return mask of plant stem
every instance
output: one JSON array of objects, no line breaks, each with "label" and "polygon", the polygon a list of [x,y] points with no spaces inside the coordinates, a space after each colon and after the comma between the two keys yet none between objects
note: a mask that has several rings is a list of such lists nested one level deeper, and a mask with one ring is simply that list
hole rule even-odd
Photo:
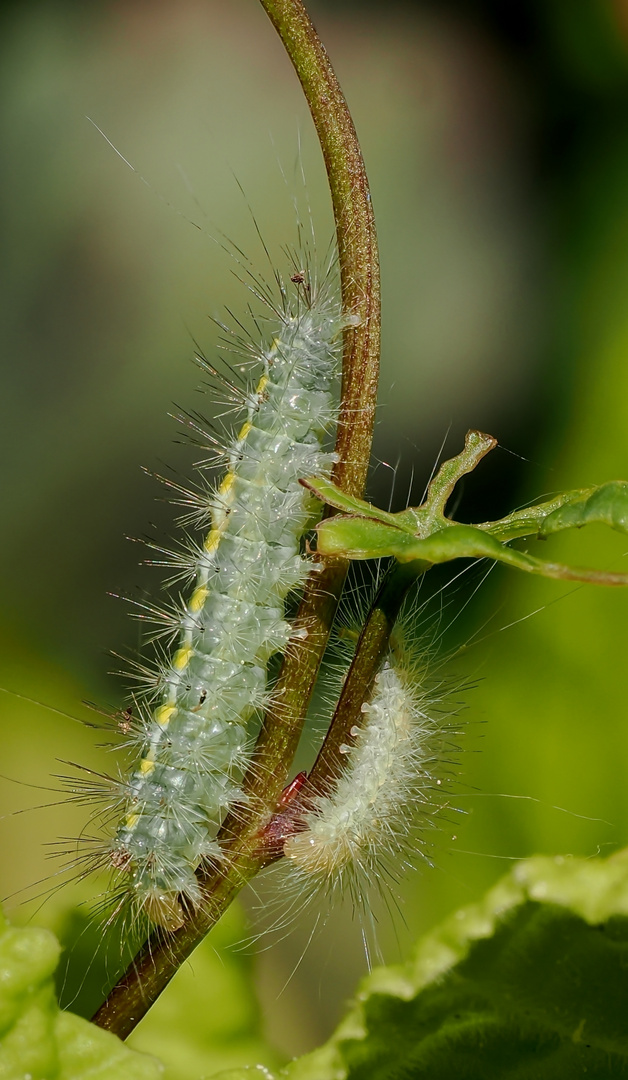
[{"label": "plant stem", "polygon": [[391,633],[407,592],[416,579],[430,568],[431,564],[418,561],[404,564],[394,563],[384,578],[359,637],[356,649],[330,727],[304,789],[305,793],[326,793],[330,782],[334,782],[343,771],[344,759],[340,747],[352,743],[352,730],[363,725],[365,717],[361,707],[369,696],[377,673],[388,648]]},{"label": "plant stem", "polygon": [[[379,264],[374,220],[364,163],[351,116],[331,64],[300,0],[261,0],[293,63],[309,105],[322,149],[331,193],[337,237],[343,309],[348,321],[344,331],[342,388],[333,479],[341,490],[360,496],[363,492],[369,461],[375,411],[379,362],[380,328]],[[230,854],[225,868],[198,873],[204,901],[180,930],[171,934],[156,929],[94,1017],[94,1022],[124,1038],[132,1031],[182,964],[222,914],[239,890],[263,866],[264,854],[259,852],[258,832],[274,811],[297,746],[307,706],[328,638],[348,564],[343,560],[333,560],[308,578],[294,628],[306,628],[306,641],[294,638],[288,648],[274,692],[274,703],[263,723],[252,766],[244,780],[249,803],[226,820],[220,835]]]},{"label": "plant stem", "polygon": [[373,211],[362,154],[349,110],[327,54],[300,0],[260,0],[274,25],[294,66],[307,100],[320,142],[327,172],[336,226],[343,309],[346,314],[353,316],[357,324],[345,329],[342,394],[336,448],[339,459],[333,474],[334,481],[348,494],[360,495],[364,488],[369,460],[378,381],[380,336],[380,296],[378,252]]}]

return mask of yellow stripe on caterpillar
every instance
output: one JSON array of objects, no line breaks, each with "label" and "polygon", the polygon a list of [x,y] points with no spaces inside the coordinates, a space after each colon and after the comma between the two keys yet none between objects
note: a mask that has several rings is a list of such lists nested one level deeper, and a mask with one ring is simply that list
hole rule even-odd
[{"label": "yellow stripe on caterpillar", "polygon": [[235,472],[229,471],[219,486],[218,491],[219,496],[223,498],[228,495],[236,479]]},{"label": "yellow stripe on caterpillar", "polygon": [[187,665],[194,654],[194,649],[191,647],[183,647],[177,650],[173,658],[172,665],[175,670],[180,671],[184,670]]},{"label": "yellow stripe on caterpillar", "polygon": [[171,704],[167,704],[157,708],[154,714],[154,719],[159,725],[163,727],[167,726],[173,716],[177,711],[176,705]]},{"label": "yellow stripe on caterpillar", "polygon": [[216,551],[219,545],[221,536],[221,529],[215,527],[210,530],[204,544],[204,549],[206,553],[210,554]]},{"label": "yellow stripe on caterpillar", "polygon": [[255,395],[260,398],[265,394],[266,389],[269,379],[268,375],[265,372],[261,377],[256,387],[255,391]]},{"label": "yellow stripe on caterpillar", "polygon": [[[219,539],[226,526],[227,517],[235,496],[235,487],[236,473],[232,470],[226,474],[226,475],[216,491],[217,500],[212,511],[212,516],[213,530],[217,531]],[[238,437],[240,442],[245,441]]]},{"label": "yellow stripe on caterpillar", "polygon": [[199,586],[193,593],[189,602],[189,612],[196,613],[201,611],[209,594],[209,590],[203,586]]}]

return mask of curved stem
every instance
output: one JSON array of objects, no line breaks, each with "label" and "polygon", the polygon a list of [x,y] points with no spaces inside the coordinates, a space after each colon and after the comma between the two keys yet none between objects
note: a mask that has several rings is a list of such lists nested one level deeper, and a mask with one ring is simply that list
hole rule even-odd
[{"label": "curved stem", "polygon": [[374,680],[388,649],[391,633],[407,592],[418,577],[430,569],[431,564],[419,561],[404,564],[394,563],[387,573],[374,600],[363,628],[329,729],[307,781],[307,792],[325,793],[330,781],[336,781],[343,769],[343,756],[339,748],[344,744],[351,744],[353,731],[364,724],[363,703],[368,700]]},{"label": "curved stem", "polygon": [[378,252],[373,210],[363,158],[349,109],[326,52],[300,0],[260,0],[280,36],[297,73],[307,100],[320,142],[327,172],[336,226],[343,310],[356,323],[345,330],[342,395],[336,446],[339,460],[332,478],[345,493],[360,495],[364,489],[369,460],[376,401],[380,342],[380,293]]},{"label": "curved stem", "polygon": [[[319,136],[328,177],[336,225],[343,309],[348,321],[344,332],[342,390],[333,478],[338,487],[350,494],[362,495],[368,469],[376,403],[380,337],[379,264],[374,220],[364,163],[350,113],[327,54],[310,21],[301,0],[260,0],[277,30],[299,77]],[[297,746],[307,706],[328,637],[348,566],[344,560],[328,561],[308,579],[295,625],[307,629],[306,641],[294,638],[288,648],[274,692],[274,702],[264,722],[251,767],[245,778],[248,805],[225,821],[220,836],[230,855],[226,867],[198,873],[204,902],[175,933],[154,932],[94,1017],[94,1022],[124,1038],[132,1031],[181,965],[221,915],[240,889],[264,864],[264,854],[259,852],[258,832],[274,811]]]}]

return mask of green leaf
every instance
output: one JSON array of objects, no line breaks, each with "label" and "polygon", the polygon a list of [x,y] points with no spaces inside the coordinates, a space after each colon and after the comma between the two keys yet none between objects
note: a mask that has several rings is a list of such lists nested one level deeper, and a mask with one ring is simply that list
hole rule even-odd
[{"label": "green leaf", "polygon": [[[390,525],[394,525],[399,515],[380,510],[366,501],[344,493],[331,481],[323,477],[314,477],[301,481],[302,485],[310,490],[318,500],[344,513],[383,522]],[[411,524],[411,531],[415,531]]]},{"label": "green leaf", "polygon": [[[544,538],[553,533],[594,523],[603,523],[620,532],[628,532],[628,481],[613,481],[596,488],[578,489],[561,493],[550,500],[514,512],[499,520],[470,526],[503,542],[528,536]],[[330,481],[320,478],[312,478],[302,482],[321,500],[353,520],[370,523],[423,539],[445,527],[458,524],[436,513],[427,504],[396,513],[385,512],[362,500],[344,494]],[[388,547],[384,540],[385,533],[373,528],[371,545],[374,549]],[[322,524],[331,529],[331,524],[343,519],[334,518]],[[351,557],[377,557],[372,555],[356,556]],[[330,538],[329,543],[336,542]]]},{"label": "green leaf", "polygon": [[477,526],[502,541],[525,536],[545,537],[556,532],[593,523],[603,523],[620,532],[628,532],[628,483],[621,481],[613,481],[596,488],[579,489],[561,493],[550,500],[515,512],[498,521],[483,523]]},{"label": "green leaf", "polygon": [[545,502],[527,507],[521,510],[515,511],[505,517],[494,522],[481,523],[476,526],[503,542],[522,537],[537,537],[541,535],[545,521],[555,512],[569,504],[579,501],[596,490],[594,487],[586,489],[578,489],[562,493]]},{"label": "green leaf", "polygon": [[414,551],[418,542],[415,535],[379,521],[366,518],[346,515],[338,515],[326,519],[317,526],[317,551],[325,556],[342,557],[360,560],[393,556],[403,562],[411,561],[415,558]]},{"label": "green leaf", "polygon": [[582,568],[576,568],[545,561],[507,547],[479,527],[453,524],[440,529],[424,539],[419,539],[395,527],[363,518],[340,515],[322,521],[317,528],[318,537],[317,550],[324,555],[360,560],[393,556],[401,563],[418,562],[417,572],[435,564],[447,562],[457,558],[490,558],[526,572],[557,579],[581,581],[609,585],[628,585],[628,574],[610,573]]},{"label": "green leaf", "polygon": [[322,555],[359,560],[393,557],[400,562],[417,562],[417,572],[423,572],[432,565],[458,558],[491,558],[527,572],[547,577],[609,585],[628,585],[628,574],[615,574],[580,568],[573,568],[542,560],[506,547],[508,541],[526,536],[546,537],[554,532],[595,522],[602,522],[619,531],[628,532],[628,483],[619,481],[592,488],[564,492],[545,502],[514,512],[499,521],[464,526],[445,517],[446,503],[460,478],[474,469],[479,462],[495,445],[495,439],[480,432],[470,430],[465,439],[465,449],[456,457],[443,463],[429,485],[425,502],[419,507],[393,514],[381,510],[360,499],[347,495],[327,479],[315,477],[302,481],[317,497],[341,513],[326,519],[317,526],[317,549]]},{"label": "green leaf", "polygon": [[469,1080],[559,1080],[582,1075],[599,1080],[628,1075],[628,852],[607,859],[533,858],[520,863],[488,893],[483,902],[458,912],[419,944],[415,957],[406,965],[375,970],[362,984],[356,1005],[327,1045],[288,1066],[280,1075],[288,1080]]},{"label": "green leaf", "polygon": [[320,500],[342,512],[380,522],[407,532],[414,536],[424,537],[447,524],[447,520],[444,516],[445,506],[457,483],[463,476],[473,471],[482,458],[496,446],[496,439],[482,432],[471,430],[466,433],[464,449],[461,453],[443,463],[429,484],[424,504],[418,508],[410,508],[394,514],[380,510],[362,499],[346,494],[331,481],[325,478],[315,477],[300,481]]},{"label": "green leaf", "polygon": [[594,523],[603,523],[620,532],[628,533],[628,483],[623,481],[608,482],[595,490],[586,497],[566,504],[553,512],[544,521],[539,531],[540,536],[546,536],[559,531]]},{"label": "green leaf", "polygon": [[15,928],[8,925],[0,912],[0,1080],[84,1080],[155,1080],[162,1076],[162,1067],[155,1059],[131,1051],[116,1037],[91,1025],[88,1021],[59,1009],[54,995],[53,975],[59,958],[60,948],[54,936],[49,931],[33,928]]},{"label": "green leaf", "polygon": [[163,1068],[157,1060],[129,1049],[116,1036],[97,1027],[80,1017],[57,1010],[54,1027],[55,1036],[58,1048],[60,1069],[58,1074],[59,1080],[156,1080],[163,1076]]}]

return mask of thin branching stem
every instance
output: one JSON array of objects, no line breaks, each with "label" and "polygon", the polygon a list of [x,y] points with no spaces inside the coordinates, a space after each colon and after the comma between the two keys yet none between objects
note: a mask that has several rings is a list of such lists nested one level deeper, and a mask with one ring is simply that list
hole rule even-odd
[{"label": "thin branching stem", "polygon": [[417,561],[404,564],[394,563],[384,578],[370,609],[357,643],[355,653],[342,689],[329,730],[313,767],[308,776],[307,789],[309,793],[326,793],[329,784],[339,777],[346,760],[340,748],[344,745],[351,745],[356,727],[361,727],[366,719],[361,706],[369,698],[375,677],[389,648],[390,636],[407,592],[417,579],[431,567],[429,563]]},{"label": "thin branching stem", "polygon": [[[307,100],[320,141],[328,177],[336,225],[343,311],[347,319],[344,332],[341,400],[333,478],[338,487],[350,494],[362,495],[369,462],[376,401],[380,338],[380,300],[378,252],[371,200],[362,155],[348,107],[325,50],[312,25],[301,0],[260,0],[276,29],[295,68]],[[307,629],[306,640],[295,638],[289,645],[275,690],[274,703],[264,722],[252,766],[244,781],[249,799],[246,807],[227,819],[220,834],[230,853],[226,866],[198,874],[204,901],[180,930],[169,934],[156,930],[93,1018],[95,1023],[124,1038],[133,1030],[184,961],[218,919],[242,886],[255,874],[265,860],[258,843],[259,830],[275,808],[290,767],[347,570],[345,561],[333,560],[309,576],[295,625]]]}]

